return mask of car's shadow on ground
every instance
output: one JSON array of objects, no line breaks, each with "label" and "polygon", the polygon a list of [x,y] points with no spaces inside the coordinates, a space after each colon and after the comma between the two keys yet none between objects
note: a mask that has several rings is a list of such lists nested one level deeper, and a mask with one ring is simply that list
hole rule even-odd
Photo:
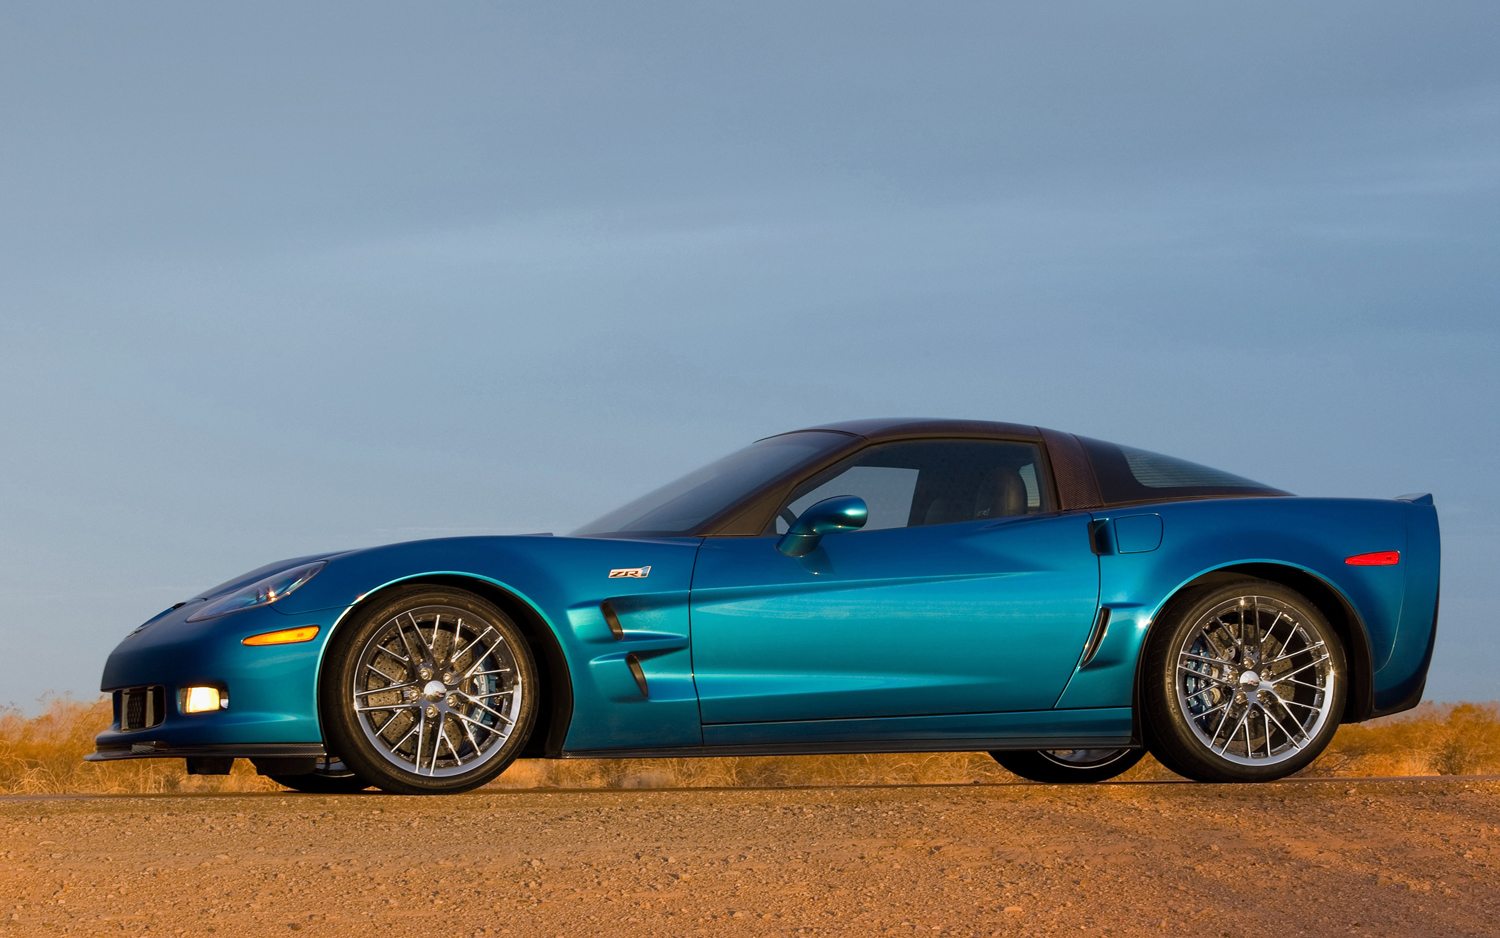
[{"label": "car's shadow on ground", "polygon": [[[585,787],[489,788],[447,797],[573,795],[635,795],[648,797],[654,794],[808,792],[930,790],[1032,789],[1059,791],[1096,789],[1100,787],[1174,787],[1231,789],[1253,791],[1275,786],[1295,786],[1446,783],[1457,781],[1483,783],[1500,782],[1500,774],[1472,775],[1378,776],[1341,777],[1337,776],[1309,776],[1255,783],[1203,783],[1181,778],[1121,780],[1075,785],[1023,781],[904,783],[863,783],[812,785],[744,786],[672,786],[617,788]],[[65,800],[113,800],[183,798],[203,800],[288,798],[341,800],[412,797],[384,793],[377,790],[342,794],[319,794],[284,790],[231,792],[69,793],[0,795],[0,803]]]}]

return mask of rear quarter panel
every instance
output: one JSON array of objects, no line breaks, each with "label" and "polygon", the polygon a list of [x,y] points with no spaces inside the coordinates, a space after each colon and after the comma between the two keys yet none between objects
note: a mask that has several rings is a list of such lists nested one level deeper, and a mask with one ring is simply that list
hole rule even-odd
[{"label": "rear quarter panel", "polygon": [[[1423,649],[1430,649],[1438,569],[1436,522],[1430,506],[1405,501],[1276,497],[1201,500],[1137,506],[1095,512],[1096,521],[1110,523],[1106,530],[1140,531],[1144,518],[1160,518],[1161,541],[1154,550],[1136,536],[1122,545],[1111,534],[1100,538],[1101,605],[1110,609],[1110,625],[1101,646],[1088,665],[1077,670],[1058,702],[1058,708],[1128,706],[1133,700],[1137,661],[1152,627],[1173,595],[1203,576],[1238,566],[1271,564],[1294,569],[1321,579],[1353,609],[1367,638],[1376,706],[1408,688],[1416,662],[1424,675]],[[1351,555],[1382,550],[1401,550],[1401,562],[1393,566],[1354,567],[1343,562]]]}]

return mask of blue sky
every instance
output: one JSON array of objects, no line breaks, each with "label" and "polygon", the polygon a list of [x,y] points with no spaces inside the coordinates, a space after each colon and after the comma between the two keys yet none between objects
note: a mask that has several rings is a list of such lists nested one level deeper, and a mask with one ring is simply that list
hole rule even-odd
[{"label": "blue sky", "polygon": [[420,536],[569,529],[675,474],[761,435],[836,418],[944,414],[1033,422],[1183,455],[1306,494],[1375,496],[1434,491],[1444,529],[1443,618],[1430,698],[1500,698],[1489,567],[1500,524],[1497,355],[1500,343],[1500,12],[1493,3],[1304,5],[888,3],[64,5],[39,1],[0,10],[0,521],[0,701],[29,707],[46,691],[91,695],[108,649],[138,621],[212,583],[275,558]]}]

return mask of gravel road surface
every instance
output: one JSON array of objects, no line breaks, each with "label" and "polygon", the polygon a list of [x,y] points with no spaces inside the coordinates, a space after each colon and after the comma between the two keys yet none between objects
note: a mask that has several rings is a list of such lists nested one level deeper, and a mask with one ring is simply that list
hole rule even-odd
[{"label": "gravel road surface", "polygon": [[1296,781],[1250,787],[1144,783],[1072,787],[1014,785],[738,790],[483,792],[451,798],[279,795],[0,798],[0,934],[322,934],[326,935],[909,934],[1494,935],[1500,932],[1500,779],[1452,779]]}]

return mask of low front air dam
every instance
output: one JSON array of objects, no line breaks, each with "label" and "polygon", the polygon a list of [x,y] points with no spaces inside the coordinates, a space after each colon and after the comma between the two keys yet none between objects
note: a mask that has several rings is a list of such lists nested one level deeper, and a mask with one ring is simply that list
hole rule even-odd
[{"label": "low front air dam", "polygon": [[[292,617],[271,608],[255,609],[197,622],[187,622],[187,616],[201,605],[194,603],[161,615],[124,639],[107,659],[100,689],[113,696],[115,708],[111,727],[96,737],[96,752],[87,757],[91,762],[125,758],[178,757],[185,758],[315,756],[323,754],[314,690],[320,648],[339,609]],[[163,686],[163,719],[157,726],[121,732],[117,689],[153,685]],[[227,691],[228,707],[211,713],[188,714],[182,710],[181,689],[199,685],[219,686]],[[241,641],[251,635],[305,625],[319,625],[315,640],[288,645],[246,646]]]}]

